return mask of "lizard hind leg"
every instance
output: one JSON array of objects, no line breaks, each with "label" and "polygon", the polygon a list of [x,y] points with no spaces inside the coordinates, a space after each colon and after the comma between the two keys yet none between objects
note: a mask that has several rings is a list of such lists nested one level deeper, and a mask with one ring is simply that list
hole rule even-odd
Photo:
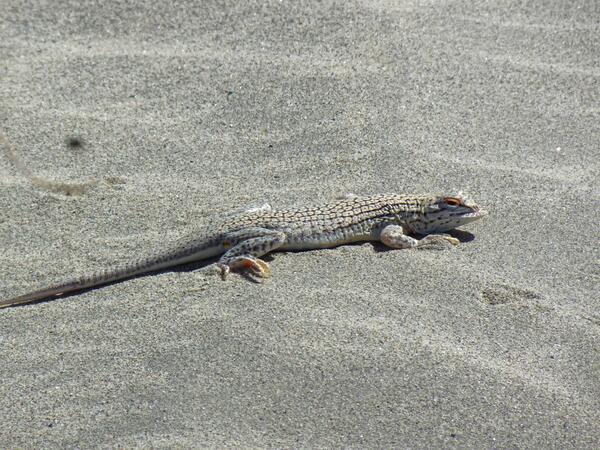
[{"label": "lizard hind leg", "polygon": [[[222,278],[225,279],[228,273],[232,270],[242,269],[249,270],[258,277],[263,278],[268,278],[271,273],[269,266],[266,262],[260,259],[260,257],[282,246],[286,239],[285,233],[266,229],[260,229],[255,233],[245,233],[244,238],[238,242],[225,253],[221,257],[217,264],[221,271]],[[253,237],[248,235],[254,235]]]}]

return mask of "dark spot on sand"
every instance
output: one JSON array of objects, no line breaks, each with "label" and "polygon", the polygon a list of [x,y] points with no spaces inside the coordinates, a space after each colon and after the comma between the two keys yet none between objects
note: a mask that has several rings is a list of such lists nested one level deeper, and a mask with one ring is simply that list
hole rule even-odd
[{"label": "dark spot on sand", "polygon": [[530,290],[502,284],[497,284],[481,290],[482,301],[491,305],[497,305],[513,303],[525,303],[532,300],[540,299],[542,297],[537,293]]},{"label": "dark spot on sand", "polygon": [[67,146],[71,149],[81,149],[84,145],[84,141],[78,136],[70,136],[66,138],[65,142]]},{"label": "dark spot on sand", "polygon": [[111,177],[107,177],[104,179],[107,184],[116,189],[122,189],[122,186],[126,184],[127,182],[126,178],[117,176],[113,176]]}]

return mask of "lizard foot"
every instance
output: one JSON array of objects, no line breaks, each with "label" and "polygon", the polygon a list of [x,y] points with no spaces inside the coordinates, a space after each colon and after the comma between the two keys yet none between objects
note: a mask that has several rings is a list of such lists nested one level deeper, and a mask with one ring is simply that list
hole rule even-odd
[{"label": "lizard foot", "polygon": [[453,245],[457,245],[461,242],[458,239],[446,234],[439,234],[435,235],[428,235],[423,238],[419,241],[419,246],[423,246],[431,244],[439,243],[445,241]]},{"label": "lizard foot", "polygon": [[239,257],[225,264],[219,264],[218,266],[221,271],[221,276],[223,280],[225,280],[230,271],[240,269],[250,270],[255,276],[262,278],[270,278],[271,272],[269,265],[263,260],[249,256],[242,256],[244,257]]}]

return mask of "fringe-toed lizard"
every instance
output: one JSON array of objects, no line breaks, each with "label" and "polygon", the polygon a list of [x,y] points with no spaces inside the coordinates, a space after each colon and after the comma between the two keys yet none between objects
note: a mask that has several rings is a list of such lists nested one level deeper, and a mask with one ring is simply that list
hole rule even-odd
[{"label": "fringe-toed lizard", "polygon": [[[63,283],[0,301],[0,308],[39,301],[62,294],[66,294],[96,286],[179,265],[222,255],[217,263],[223,278],[233,269],[246,269],[259,278],[270,277],[269,265],[259,257],[273,251],[304,250],[335,247],[340,245],[364,241],[379,241],[388,247],[399,249],[429,246],[436,243],[445,242],[455,245],[459,243],[458,239],[441,233],[479,219],[487,213],[460,193],[454,196],[387,194],[368,196],[351,196],[325,205],[287,210],[272,210],[267,206],[249,211],[224,221],[220,226],[205,236],[181,240],[167,250],[92,274],[74,278]],[[408,234],[426,235],[419,240]]]}]

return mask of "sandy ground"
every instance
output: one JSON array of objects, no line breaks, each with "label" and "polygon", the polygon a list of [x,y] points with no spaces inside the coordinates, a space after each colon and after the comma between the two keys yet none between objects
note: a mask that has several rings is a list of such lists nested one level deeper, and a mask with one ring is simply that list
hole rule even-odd
[{"label": "sandy ground", "polygon": [[300,253],[277,253],[270,259],[274,277],[260,285],[235,275],[223,283],[210,267],[192,267],[122,282],[56,301],[0,311],[0,448],[98,447],[357,447],[590,448],[600,441],[600,185],[599,181],[600,7],[596,1],[418,1],[293,2],[281,1],[81,2],[54,4],[8,0],[0,17],[0,115],[3,151],[0,155],[0,299],[138,255],[209,225],[222,214],[256,205],[293,206],[330,200],[346,193],[467,191],[491,213],[486,219],[466,227],[462,246],[442,251],[387,251],[371,244]]}]

